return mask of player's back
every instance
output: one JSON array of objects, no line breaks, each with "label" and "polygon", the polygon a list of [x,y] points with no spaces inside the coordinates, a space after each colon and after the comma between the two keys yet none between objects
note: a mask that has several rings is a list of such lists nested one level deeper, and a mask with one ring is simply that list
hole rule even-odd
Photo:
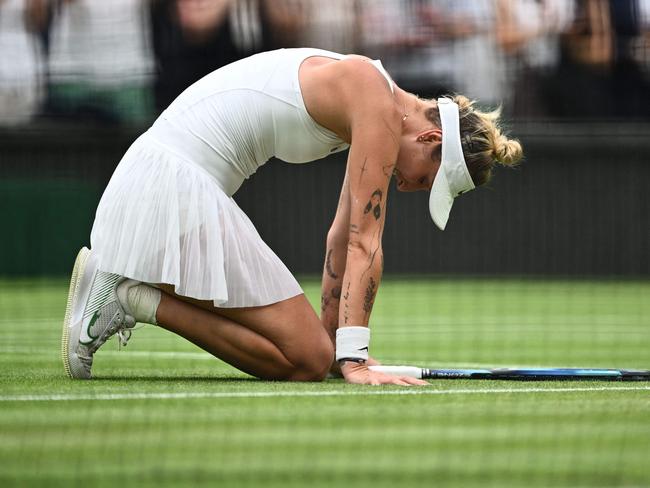
[{"label": "player's back", "polygon": [[[181,152],[188,146],[201,144],[210,148],[214,156],[231,165],[245,178],[253,174],[258,167],[274,156],[289,162],[302,163],[319,159],[333,152],[344,149],[348,146],[333,133],[315,123],[306,111],[298,79],[298,70],[303,60],[310,56],[323,55],[340,59],[342,55],[314,49],[284,49],[259,54],[233,63],[211,73],[187,88],[161,115],[150,131],[157,134]],[[193,161],[201,165],[214,175],[213,158],[196,162],[196,153],[190,149]],[[184,140],[179,141],[174,132]]]}]

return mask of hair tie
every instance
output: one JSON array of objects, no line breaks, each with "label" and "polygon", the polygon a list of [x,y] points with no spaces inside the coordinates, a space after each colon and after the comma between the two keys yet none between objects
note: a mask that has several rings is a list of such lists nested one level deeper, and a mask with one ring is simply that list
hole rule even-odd
[{"label": "hair tie", "polygon": [[469,149],[470,153],[473,153],[474,151],[474,144],[472,139],[469,133],[465,133],[467,134],[464,134],[463,138],[466,145]]}]

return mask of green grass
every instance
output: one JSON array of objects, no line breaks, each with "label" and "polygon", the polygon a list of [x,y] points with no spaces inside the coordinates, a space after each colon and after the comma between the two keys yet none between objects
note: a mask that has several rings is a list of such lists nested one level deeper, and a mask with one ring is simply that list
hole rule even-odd
[{"label": "green grass", "polygon": [[[113,339],[98,352],[94,367],[95,381],[77,382],[66,379],[59,357],[59,334],[67,288],[65,280],[0,281],[0,486],[131,486],[424,487],[650,486],[650,384],[605,382],[533,383],[436,381],[419,395],[398,387],[377,388],[347,385],[338,379],[318,384],[269,383],[252,379],[163,330],[149,326],[135,332],[127,348],[119,352]],[[413,363],[431,366],[576,366],[650,368],[650,282],[576,281],[393,279],[384,282],[373,313],[372,354],[387,363]],[[320,301],[317,281],[303,281],[312,303]]]}]

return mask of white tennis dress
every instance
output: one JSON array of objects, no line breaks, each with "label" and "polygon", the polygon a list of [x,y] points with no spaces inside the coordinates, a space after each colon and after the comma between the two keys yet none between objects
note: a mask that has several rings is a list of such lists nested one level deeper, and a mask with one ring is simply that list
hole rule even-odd
[{"label": "white tennis dress", "polygon": [[[270,304],[301,294],[302,290],[288,269],[260,237],[252,223],[231,197],[243,182],[273,156],[291,163],[306,163],[345,149],[349,146],[332,132],[318,125],[306,111],[297,74],[300,66],[307,57],[320,56],[341,59],[344,55],[316,49],[283,49],[259,54],[228,65],[206,76],[185,90],[154,123],[152,127],[135,141],[119,163],[100,201],[91,235],[91,246],[100,269],[144,282],[173,284],[178,294],[203,300],[212,300],[218,307],[246,307]],[[378,60],[375,65],[393,85]]]}]

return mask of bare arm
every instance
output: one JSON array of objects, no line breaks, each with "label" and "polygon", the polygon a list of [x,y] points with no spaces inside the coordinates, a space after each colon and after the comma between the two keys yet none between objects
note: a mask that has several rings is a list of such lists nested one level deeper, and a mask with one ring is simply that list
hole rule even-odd
[{"label": "bare arm", "polygon": [[[347,354],[350,343],[367,341],[363,328],[368,326],[376,295],[381,282],[383,266],[382,236],[385,219],[387,191],[399,150],[402,127],[403,105],[398,105],[386,81],[372,65],[362,58],[353,57],[334,63],[325,63],[313,68],[313,79],[306,79],[303,87],[310,113],[323,125],[333,130],[351,143],[347,168],[336,217],[328,235],[323,273],[322,306],[321,322],[334,341],[336,334],[341,341],[335,340],[338,351]],[[342,361],[341,370],[347,382],[369,384],[423,384],[417,380],[388,375],[369,370],[367,362],[356,362],[358,357],[353,354]],[[359,352],[365,349],[361,344],[355,347]]]},{"label": "bare arm", "polygon": [[347,253],[350,206],[347,170],[346,170],[335,218],[328,233],[326,244],[326,252],[323,270],[321,302],[321,322],[331,338],[333,345],[335,342],[335,336],[339,321],[339,306],[341,294],[342,283],[346,265]]},{"label": "bare arm", "polygon": [[[381,282],[383,267],[382,237],[385,220],[388,187],[397,157],[401,132],[401,115],[394,104],[385,84],[374,86],[369,84],[364,91],[364,96],[357,95],[358,99],[352,103],[350,125],[352,142],[348,160],[347,185],[350,206],[347,250],[347,255],[342,283],[339,310],[339,328],[350,326],[368,326],[376,295]],[[342,362],[341,370],[347,382],[370,384],[383,384],[387,383],[403,385],[424,383],[413,379],[381,374],[368,369],[367,364],[354,362]]]},{"label": "bare arm", "polygon": [[[327,236],[325,258],[323,268],[321,303],[321,322],[334,344],[336,343],[335,337],[339,324],[339,309],[342,285],[346,265],[350,223],[350,198],[347,168],[345,175],[339,199],[336,215]],[[332,372],[340,375],[340,369],[336,361],[332,366]],[[378,361],[370,357],[367,363],[369,365],[380,365]]]},{"label": "bare arm", "polygon": [[[388,160],[382,161],[377,156],[369,155],[367,151],[353,149],[350,154],[350,180],[357,179],[349,185],[350,215],[349,219],[346,266],[342,286],[341,305],[339,311],[339,325],[344,326],[353,326],[368,325],[374,302],[381,280],[383,268],[382,236],[385,218],[387,189],[393,166]],[[386,176],[380,169],[386,165]]]}]

